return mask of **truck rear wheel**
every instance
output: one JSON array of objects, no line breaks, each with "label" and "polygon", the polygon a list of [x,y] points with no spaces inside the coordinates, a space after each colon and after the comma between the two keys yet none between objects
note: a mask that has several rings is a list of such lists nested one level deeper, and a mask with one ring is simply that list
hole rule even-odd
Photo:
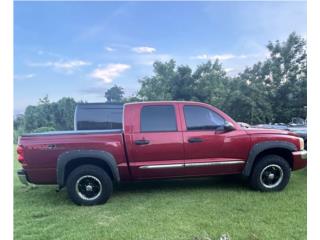
[{"label": "truck rear wheel", "polygon": [[92,165],[83,165],[73,170],[68,176],[66,185],[68,194],[70,198],[75,204],[82,205],[94,205],[101,204],[105,203],[109,199],[111,195],[113,190],[113,186],[112,181],[106,172],[102,168]]},{"label": "truck rear wheel", "polygon": [[250,179],[250,184],[254,189],[266,192],[271,191],[280,191],[284,189],[288,183],[290,178],[291,172],[290,166],[287,161],[283,158],[277,155],[268,155],[260,159],[254,167]]}]

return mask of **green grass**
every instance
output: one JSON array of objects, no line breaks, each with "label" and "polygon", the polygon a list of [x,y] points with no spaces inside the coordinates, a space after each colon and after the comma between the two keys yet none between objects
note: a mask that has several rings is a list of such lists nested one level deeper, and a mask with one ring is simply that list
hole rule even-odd
[{"label": "green grass", "polygon": [[[108,203],[100,206],[86,207],[79,207],[69,201],[65,189],[56,194],[54,186],[25,187],[19,183],[17,177],[14,178],[14,235],[16,240],[67,239],[82,240],[127,239],[167,239],[200,240],[219,239],[222,234],[228,234],[232,240],[291,239],[301,240],[306,239],[306,209],[307,203],[306,199],[307,187],[306,183],[307,171],[303,170],[293,173],[289,184],[284,191],[277,193],[262,193],[253,191],[248,188],[245,181],[239,177],[219,177],[200,179],[172,180],[127,184],[117,187]],[[15,169],[19,169],[19,165],[15,159]]]}]

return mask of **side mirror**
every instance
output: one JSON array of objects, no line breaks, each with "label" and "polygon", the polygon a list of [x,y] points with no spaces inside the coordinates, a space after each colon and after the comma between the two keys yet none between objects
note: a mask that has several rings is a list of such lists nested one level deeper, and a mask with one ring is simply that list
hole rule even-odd
[{"label": "side mirror", "polygon": [[224,131],[227,132],[235,130],[235,128],[233,124],[227,121],[225,121],[224,126]]},{"label": "side mirror", "polygon": [[227,121],[226,121],[223,123],[225,124],[216,129],[216,131],[221,132],[227,132],[235,130],[235,128],[232,123],[231,123]]}]

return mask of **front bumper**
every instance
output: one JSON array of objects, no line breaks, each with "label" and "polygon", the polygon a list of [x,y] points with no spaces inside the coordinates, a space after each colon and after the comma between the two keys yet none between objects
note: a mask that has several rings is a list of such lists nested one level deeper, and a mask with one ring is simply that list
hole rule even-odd
[{"label": "front bumper", "polygon": [[19,170],[18,169],[17,174],[19,179],[21,183],[25,185],[29,185],[29,181],[28,180],[27,175],[23,169]]},{"label": "front bumper", "polygon": [[307,151],[305,150],[300,150],[302,151],[297,151],[292,153],[293,157],[293,170],[296,170],[304,168],[307,164]]}]

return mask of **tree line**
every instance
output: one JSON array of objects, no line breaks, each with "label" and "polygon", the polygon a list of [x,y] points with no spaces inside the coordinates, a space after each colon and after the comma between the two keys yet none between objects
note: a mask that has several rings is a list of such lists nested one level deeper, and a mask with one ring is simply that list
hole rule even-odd
[{"label": "tree line", "polygon": [[[116,84],[105,92],[106,102],[124,102],[139,101],[172,100],[200,101],[211,104],[223,110],[237,121],[246,122],[251,124],[275,122],[289,122],[292,117],[299,117],[306,118],[307,94],[307,65],[306,42],[304,38],[292,32],[284,42],[277,41],[268,43],[266,47],[270,57],[247,68],[236,76],[229,76],[219,61],[209,61],[199,65],[193,70],[189,65],[177,65],[173,59],[167,62],[156,61],[153,65],[153,75],[145,77],[139,80],[141,87],[135,96],[129,97],[124,97],[124,89]],[[28,106],[23,115],[18,115],[13,122],[16,135],[25,132],[56,130],[73,130],[73,118],[76,101],[70,97],[65,97],[56,102],[50,102],[46,95],[36,106]]]}]

